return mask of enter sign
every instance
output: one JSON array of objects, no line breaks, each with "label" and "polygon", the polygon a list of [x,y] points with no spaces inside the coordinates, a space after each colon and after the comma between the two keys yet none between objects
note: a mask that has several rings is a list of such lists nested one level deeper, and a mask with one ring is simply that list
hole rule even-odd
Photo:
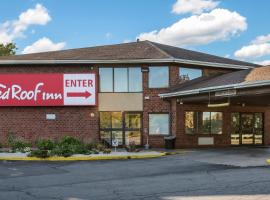
[{"label": "enter sign", "polygon": [[64,74],[64,104],[67,105],[94,105],[96,104],[95,99],[96,99],[95,82],[95,74]]}]

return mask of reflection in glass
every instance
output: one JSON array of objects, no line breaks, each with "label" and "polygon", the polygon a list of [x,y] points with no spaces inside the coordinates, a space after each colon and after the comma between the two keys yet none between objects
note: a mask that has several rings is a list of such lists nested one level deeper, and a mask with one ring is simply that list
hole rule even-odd
[{"label": "reflection in glass", "polygon": [[108,145],[111,145],[111,131],[100,131],[100,136],[101,140],[105,141]]},{"label": "reflection in glass", "polygon": [[133,142],[137,145],[140,145],[141,143],[141,135],[140,131],[126,131],[125,134],[125,144],[128,145],[132,142]]},{"label": "reflection in glass", "polygon": [[114,68],[114,92],[127,92],[128,90],[128,79],[127,68]]},{"label": "reflection in glass", "polygon": [[141,128],[141,115],[136,113],[137,114],[133,113],[128,113],[126,114],[125,115],[125,124],[126,128]]},{"label": "reflection in glass", "polygon": [[113,69],[111,68],[99,68],[100,82],[99,80],[100,86],[100,91],[103,92],[113,92]]},{"label": "reflection in glass", "polygon": [[231,126],[232,130],[231,135],[231,144],[234,145],[239,145],[240,143],[240,117],[239,113],[232,113],[231,116]]},{"label": "reflection in glass", "polygon": [[111,112],[112,118],[112,128],[122,128],[122,113],[120,112]]},{"label": "reflection in glass", "polygon": [[100,112],[100,128],[111,128],[111,113],[109,112]]},{"label": "reflection in glass", "polygon": [[169,85],[169,71],[168,67],[149,67],[149,88],[161,88],[168,87]]},{"label": "reflection in glass", "polygon": [[168,135],[169,133],[169,115],[167,114],[149,114],[149,134],[152,135]]},{"label": "reflection in glass", "polygon": [[135,67],[137,68],[133,67],[135,68],[129,68],[129,92],[141,92],[142,90],[142,77],[141,68]]},{"label": "reflection in glass", "polygon": [[220,112],[211,112],[211,133],[214,134],[222,134],[222,128],[223,120],[222,113]]},{"label": "reflection in glass", "polygon": [[123,145],[123,132],[121,131],[112,131],[112,140],[113,140],[117,139],[118,141],[118,145]]},{"label": "reflection in glass", "polygon": [[180,67],[179,69],[179,73],[181,77],[185,77],[189,80],[191,80],[202,76],[202,71],[201,69],[189,68]]},{"label": "reflection in glass", "polygon": [[209,133],[211,132],[211,123],[210,112],[203,112],[203,113],[202,117],[203,115],[202,130],[203,132],[202,133],[210,134]]},{"label": "reflection in glass", "polygon": [[185,112],[185,133],[190,134],[194,134],[196,132],[195,129],[195,112]]}]

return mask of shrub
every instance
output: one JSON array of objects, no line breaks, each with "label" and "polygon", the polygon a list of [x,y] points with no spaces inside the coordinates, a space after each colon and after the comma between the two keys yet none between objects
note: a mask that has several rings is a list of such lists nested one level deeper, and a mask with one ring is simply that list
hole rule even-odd
[{"label": "shrub", "polygon": [[55,146],[54,142],[48,139],[40,139],[42,140],[38,140],[36,144],[38,149],[41,150],[52,150]]},{"label": "shrub", "polygon": [[111,149],[104,149],[103,152],[105,154],[110,154],[111,153]]},{"label": "shrub", "polygon": [[18,141],[14,141],[13,144],[11,144],[12,151],[15,152],[20,152],[24,153],[26,152],[30,149],[31,145],[32,144],[23,141],[17,140]]},{"label": "shrub", "polygon": [[48,150],[44,150],[36,149],[38,150],[33,150],[30,152],[31,153],[27,155],[30,157],[46,158],[49,157],[49,153]]},{"label": "shrub", "polygon": [[82,142],[75,138],[70,136],[66,136],[59,142],[53,150],[52,149],[51,155],[54,155],[68,157],[73,155],[74,154],[91,154],[91,152],[87,147],[87,146],[82,143]]},{"label": "shrub", "polygon": [[11,133],[9,133],[7,137],[7,139],[8,143],[12,150],[12,152],[23,152],[21,153],[29,152],[31,149],[31,144],[27,142],[20,140],[15,140],[13,134]]},{"label": "shrub", "polygon": [[127,152],[139,152],[139,149],[136,148],[136,144],[133,140],[132,142],[129,142],[131,143],[127,146],[126,147]]}]

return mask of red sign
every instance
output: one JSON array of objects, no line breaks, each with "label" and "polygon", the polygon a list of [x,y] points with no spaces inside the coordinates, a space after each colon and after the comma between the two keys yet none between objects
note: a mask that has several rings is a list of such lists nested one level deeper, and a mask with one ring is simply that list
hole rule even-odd
[{"label": "red sign", "polygon": [[0,106],[47,106],[82,105],[96,105],[96,78],[95,74],[0,74]]}]

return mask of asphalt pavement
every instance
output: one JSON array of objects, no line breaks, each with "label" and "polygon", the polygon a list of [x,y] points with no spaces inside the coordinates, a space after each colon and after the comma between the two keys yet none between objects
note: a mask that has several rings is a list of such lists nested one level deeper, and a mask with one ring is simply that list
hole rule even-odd
[{"label": "asphalt pavement", "polygon": [[[268,149],[243,149],[203,150],[190,151],[185,154],[173,155],[159,158],[139,160],[99,161],[65,162],[48,162],[0,161],[0,200],[37,200],[113,200],[193,200],[237,200],[243,199],[247,200],[251,199],[270,200],[270,167],[260,160],[268,156]],[[256,166],[253,161],[250,165],[245,163],[244,157],[252,159],[254,157],[259,158]],[[239,164],[239,162],[224,162],[232,158],[237,160],[237,155],[245,164]]]}]

